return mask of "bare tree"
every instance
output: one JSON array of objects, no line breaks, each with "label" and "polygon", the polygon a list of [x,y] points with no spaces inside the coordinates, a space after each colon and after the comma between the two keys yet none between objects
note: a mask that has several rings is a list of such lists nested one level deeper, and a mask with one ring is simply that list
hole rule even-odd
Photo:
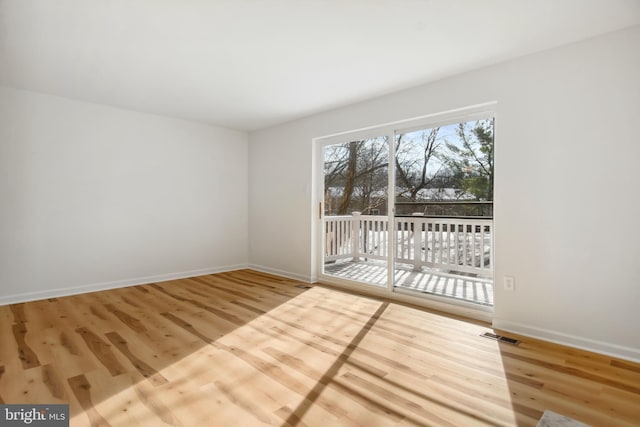
[{"label": "bare tree", "polygon": [[[325,206],[337,205],[337,209],[329,209],[341,216],[355,210],[365,211],[380,205],[379,197],[375,197],[387,186],[388,150],[386,138],[371,138],[340,144],[335,144],[325,148]],[[335,200],[336,196],[340,199]]]},{"label": "bare tree", "polygon": [[401,134],[396,141],[396,155],[395,159],[396,167],[397,184],[402,190],[400,195],[405,197],[412,201],[416,201],[419,193],[422,189],[427,188],[437,175],[438,171],[429,174],[429,164],[432,159],[437,156],[441,144],[438,138],[439,126],[422,132],[420,136],[420,156],[415,156],[416,146],[410,147],[411,142],[406,140],[406,134]]},{"label": "bare tree", "polygon": [[325,162],[324,163],[324,175],[325,189],[327,190],[333,186],[339,180],[347,166],[348,163],[349,151],[345,149],[344,144],[334,144],[326,147],[324,151]]},{"label": "bare tree", "polygon": [[355,187],[356,193],[360,202],[360,211],[369,213],[373,210],[384,210],[387,198],[388,178],[388,150],[386,138],[384,142],[378,141],[369,141],[367,145],[362,147],[359,156],[359,165],[361,172],[358,176]]},{"label": "bare tree", "polygon": [[347,162],[346,175],[342,196],[338,210],[338,215],[343,215],[348,212],[352,197],[356,179],[358,175],[357,167],[358,161],[358,153],[364,141],[353,141],[349,143],[349,154]]},{"label": "bare tree", "polygon": [[[468,122],[404,133],[398,136],[395,142],[396,195],[399,201],[420,202],[426,200],[468,199],[472,197],[478,200],[492,200],[493,193],[493,119]],[[325,148],[325,207],[330,214],[345,215],[357,210],[367,213],[378,209],[382,214],[386,213],[389,157],[387,137],[380,137],[353,141],[341,144],[333,144]]]}]

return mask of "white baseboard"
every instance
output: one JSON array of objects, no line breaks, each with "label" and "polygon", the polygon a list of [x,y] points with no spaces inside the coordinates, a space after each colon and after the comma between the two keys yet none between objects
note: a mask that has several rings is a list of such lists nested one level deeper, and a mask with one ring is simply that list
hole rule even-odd
[{"label": "white baseboard", "polygon": [[640,349],[633,348],[572,335],[546,329],[529,326],[522,324],[494,318],[492,325],[493,328],[555,343],[585,350],[627,360],[638,363],[640,363]]},{"label": "white baseboard", "polygon": [[247,268],[265,273],[277,275],[293,279],[302,281],[308,283],[313,283],[310,276],[306,276],[295,273],[263,266],[254,264],[249,264]]},{"label": "white baseboard", "polygon": [[53,298],[113,289],[131,286],[186,278],[191,277],[218,273],[248,268],[246,264],[237,264],[235,265],[223,266],[187,271],[127,279],[120,280],[109,282],[104,282],[65,288],[59,288],[42,291],[31,292],[2,296],[0,296],[0,306],[3,305]]}]

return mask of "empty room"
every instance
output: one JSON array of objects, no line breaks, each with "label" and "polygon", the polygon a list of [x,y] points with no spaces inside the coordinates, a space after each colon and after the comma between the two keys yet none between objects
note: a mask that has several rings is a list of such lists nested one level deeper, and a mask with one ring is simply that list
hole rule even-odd
[{"label": "empty room", "polygon": [[0,0],[0,426],[607,426],[640,426],[640,0],[197,0]]}]

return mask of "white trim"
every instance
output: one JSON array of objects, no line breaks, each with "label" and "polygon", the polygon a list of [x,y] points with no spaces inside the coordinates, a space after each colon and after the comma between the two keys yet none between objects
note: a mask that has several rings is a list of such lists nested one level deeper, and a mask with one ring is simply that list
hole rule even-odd
[{"label": "white trim", "polygon": [[246,264],[237,264],[235,265],[213,267],[202,269],[157,275],[126,279],[108,282],[103,282],[79,286],[53,289],[43,291],[29,292],[4,296],[0,296],[0,306],[5,305],[45,299],[62,297],[93,292],[126,287],[145,284],[186,278],[217,273],[239,270],[248,268]]},{"label": "white trim", "polygon": [[[393,242],[395,222],[395,164],[391,159],[395,158],[394,143],[396,134],[465,121],[477,120],[489,116],[496,117],[498,106],[497,100],[453,109],[403,120],[395,121],[373,126],[312,138],[312,179],[313,185],[312,204],[312,218],[315,218],[314,209],[319,203],[324,212],[324,171],[320,164],[324,159],[322,149],[329,145],[362,139],[386,136],[389,144],[388,197],[389,242]],[[393,273],[394,269],[396,245],[391,245],[388,260],[388,270],[387,285],[383,288],[366,285],[362,287],[355,282],[338,280],[323,273],[324,221],[323,216],[317,220],[312,220],[312,263],[311,282],[318,281],[356,289],[361,292],[367,292],[387,298],[401,300],[412,304],[488,322],[492,322],[493,308],[452,300],[448,298],[424,297],[419,293],[415,293],[394,288]],[[495,281],[495,245],[492,245],[492,276]],[[495,236],[495,220],[491,219],[491,236]]]},{"label": "white trim", "polygon": [[396,189],[396,162],[391,159],[396,159],[395,144],[395,132],[390,132],[387,136],[388,140],[388,160],[387,171],[388,175],[387,192],[387,241],[390,245],[387,252],[387,292],[393,292],[395,278],[395,266],[397,251],[397,239],[395,213]]},{"label": "white trim", "polygon": [[640,349],[633,348],[586,338],[574,335],[546,329],[526,325],[501,319],[493,319],[492,328],[514,333],[521,335],[576,348],[627,360],[638,363],[640,363]]},{"label": "white trim", "polygon": [[490,101],[488,102],[442,111],[412,118],[385,123],[336,133],[313,138],[312,142],[318,142],[324,145],[328,144],[345,142],[354,136],[363,138],[377,136],[382,133],[401,131],[417,127],[441,124],[445,124],[450,121],[463,120],[467,117],[485,113],[495,113],[497,105],[497,101]]},{"label": "white trim", "polygon": [[457,110],[453,112],[440,114],[418,119],[414,119],[407,123],[403,123],[393,131],[397,134],[402,134],[432,128],[477,120],[486,119],[490,117],[495,117],[497,103],[493,102],[484,104],[476,108],[470,107]]},{"label": "white trim", "polygon": [[[492,322],[492,317],[494,310],[493,306],[476,303],[452,297],[443,296],[435,294],[427,293],[412,289],[396,286],[393,290],[395,293],[421,299],[427,299],[445,307],[453,305],[474,312],[486,313],[486,319],[481,315],[483,318],[477,320],[484,320],[488,322]],[[471,317],[467,315],[466,317]]]},{"label": "white trim", "polygon": [[316,280],[312,277],[290,272],[263,266],[254,264],[249,264],[246,268],[253,270],[266,273],[280,276],[288,278],[302,281],[306,283],[314,283]]}]

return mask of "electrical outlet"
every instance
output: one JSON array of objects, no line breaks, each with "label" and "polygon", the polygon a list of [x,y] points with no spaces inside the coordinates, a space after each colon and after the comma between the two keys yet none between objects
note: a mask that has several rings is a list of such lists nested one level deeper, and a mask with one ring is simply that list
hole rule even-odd
[{"label": "electrical outlet", "polygon": [[504,290],[507,291],[514,291],[515,289],[515,280],[514,276],[504,276]]}]

